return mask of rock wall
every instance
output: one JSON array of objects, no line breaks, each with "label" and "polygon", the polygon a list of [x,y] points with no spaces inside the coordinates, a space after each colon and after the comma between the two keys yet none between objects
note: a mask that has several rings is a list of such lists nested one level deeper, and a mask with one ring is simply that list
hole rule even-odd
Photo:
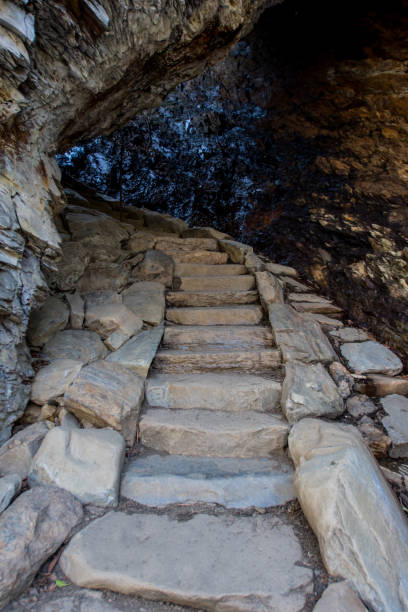
[{"label": "rock wall", "polygon": [[[298,0],[288,0],[264,13],[253,32],[236,46],[226,61],[173,92],[160,110],[141,116],[126,133],[129,142],[128,173],[123,192],[129,201],[181,215],[192,224],[212,224],[249,242],[274,259],[295,265],[347,310],[353,320],[367,326],[404,356],[408,350],[408,326],[407,191],[407,52],[405,43],[408,32],[406,1],[345,3],[328,6],[320,0],[305,5]],[[112,188],[112,171],[102,179],[103,171],[96,161],[99,153],[114,157],[107,142],[88,143],[65,168],[105,189]]]},{"label": "rock wall", "polygon": [[60,174],[53,157],[56,151],[70,146],[80,138],[90,137],[122,127],[137,111],[157,105],[176,84],[199,73],[206,65],[219,61],[239,38],[247,33],[263,8],[272,2],[261,0],[191,0],[183,1],[89,0],[50,2],[43,0],[32,2],[6,0],[0,4],[0,126],[1,159],[0,247],[2,284],[0,298],[1,329],[0,380],[0,441],[8,437],[13,421],[23,411],[27,398],[31,370],[25,349],[24,336],[30,310],[40,305],[48,291],[41,271],[54,268],[60,254],[60,237],[52,219],[66,204],[59,183]]}]

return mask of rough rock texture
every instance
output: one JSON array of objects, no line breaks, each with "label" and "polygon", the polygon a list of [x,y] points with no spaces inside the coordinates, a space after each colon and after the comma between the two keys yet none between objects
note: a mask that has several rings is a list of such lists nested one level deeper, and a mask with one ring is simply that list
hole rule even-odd
[{"label": "rough rock texture", "polygon": [[313,612],[366,612],[367,609],[347,583],[348,582],[340,582],[329,585],[326,589],[313,610]]},{"label": "rough rock texture", "polygon": [[34,380],[31,391],[31,401],[37,404],[42,405],[64,394],[68,387],[73,381],[80,371],[83,364],[81,361],[70,359],[57,359],[38,371]]},{"label": "rough rock texture", "polygon": [[7,508],[13,499],[19,492],[21,489],[22,484],[22,480],[20,475],[11,473],[7,475],[0,478],[0,514]]},{"label": "rough rock texture", "polygon": [[46,423],[40,422],[29,426],[17,433],[13,437],[0,447],[0,474],[11,474],[18,473],[24,480],[28,475],[32,460],[41,444],[43,439],[50,429]]},{"label": "rough rock texture", "polygon": [[103,593],[83,589],[70,596],[56,598],[42,606],[41,612],[121,612],[118,608],[113,606],[104,600]]},{"label": "rough rock texture", "polygon": [[38,487],[22,494],[17,499],[0,517],[0,542],[2,569],[0,576],[0,608],[4,607],[10,601],[22,592],[30,583],[41,566],[59,547],[71,533],[82,517],[82,506],[70,493],[55,487]]},{"label": "rough rock texture", "polygon": [[381,373],[394,375],[399,373],[403,370],[403,365],[400,359],[391,351],[386,347],[378,342],[369,340],[364,342],[348,343],[341,345],[340,349],[343,356],[352,370],[358,373]]},{"label": "rough rock texture", "polygon": [[[9,15],[3,2],[1,9],[3,50],[0,54],[1,82],[0,116],[1,162],[0,253],[5,266],[3,274],[8,290],[1,295],[2,315],[10,319],[1,338],[0,385],[2,438],[9,436],[11,424],[24,409],[29,394],[22,383],[31,372],[23,363],[24,337],[31,308],[40,305],[47,293],[40,268],[53,268],[60,253],[60,238],[51,217],[64,207],[65,199],[59,184],[60,174],[53,155],[84,137],[90,137],[123,126],[141,109],[157,105],[176,84],[197,74],[207,65],[223,58],[238,39],[248,32],[264,7],[272,3],[267,0],[244,0],[238,4],[216,0],[193,3],[176,2],[150,6],[126,0],[118,5],[115,1],[51,3],[41,0],[30,5],[19,4]],[[180,220],[176,228],[170,219],[164,229],[183,232],[187,226]],[[158,223],[146,216],[147,225]],[[83,232],[87,233],[86,224],[82,222]],[[75,232],[75,240],[82,237]]]},{"label": "rough rock texture", "polygon": [[45,357],[52,360],[61,359],[67,359],[80,361],[86,363],[105,357],[108,351],[98,335],[94,332],[87,330],[64,330],[63,332],[59,332],[48,341],[43,348],[43,353]]},{"label": "rough rock texture", "polygon": [[69,310],[66,304],[60,299],[56,297],[50,297],[39,310],[32,313],[27,333],[27,338],[32,346],[41,347],[57,333],[65,328],[68,322],[69,316]]},{"label": "rough rock texture", "polygon": [[408,398],[395,394],[384,397],[381,401],[382,407],[387,414],[381,421],[387,433],[390,437],[392,441],[392,448],[389,454],[393,457],[408,457]]},{"label": "rough rock texture", "polygon": [[167,516],[139,514],[129,515],[117,512],[108,514],[94,522],[75,536],[61,557],[61,567],[69,579],[80,586],[113,589],[124,593],[141,595],[149,599],[170,600],[178,603],[220,612],[230,610],[245,612],[249,610],[276,610],[288,612],[299,612],[304,608],[306,594],[312,591],[312,571],[302,565],[303,557],[299,542],[292,529],[276,517],[235,517],[232,522],[228,516],[215,517],[199,514],[186,521],[176,521]]},{"label": "rough rock texture", "polygon": [[125,444],[123,437],[117,432],[110,429],[69,429],[62,427],[56,427],[48,433],[33,460],[29,476],[29,483],[31,487],[37,485],[55,485],[70,492],[83,503],[90,503],[102,506],[117,506],[120,478],[124,458]]},{"label": "rough rock texture", "polygon": [[347,579],[363,601],[379,612],[403,612],[408,607],[408,582],[406,571],[408,560],[408,528],[404,514],[371,454],[364,445],[359,435],[353,427],[334,424],[312,419],[303,419],[292,428],[289,438],[289,450],[296,467],[295,488],[304,513],[318,538],[323,560],[330,574]]},{"label": "rough rock texture", "polygon": [[160,325],[152,329],[144,331],[129,340],[118,350],[112,353],[107,357],[107,361],[120,365],[131,370],[143,378],[147,376],[151,363],[155,357],[158,346],[160,343],[164,330],[163,326]]}]

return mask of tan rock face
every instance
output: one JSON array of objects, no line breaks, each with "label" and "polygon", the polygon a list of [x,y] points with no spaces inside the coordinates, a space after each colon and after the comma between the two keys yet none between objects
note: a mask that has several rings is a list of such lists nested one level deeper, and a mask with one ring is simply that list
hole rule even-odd
[{"label": "tan rock face", "polygon": [[164,291],[164,285],[158,282],[150,281],[144,282],[135,282],[121,294],[124,303],[134,314],[145,322],[154,325],[158,325],[163,320],[165,304]]},{"label": "tan rock face", "polygon": [[303,419],[292,428],[289,438],[289,450],[296,467],[295,488],[304,513],[318,538],[323,560],[330,574],[347,580],[362,600],[376,610],[383,612],[402,612],[408,607],[408,586],[406,576],[406,568],[408,561],[408,528],[402,510],[372,456],[353,427],[327,423],[313,419]]},{"label": "tan rock face", "polygon": [[56,297],[50,297],[41,308],[40,310],[33,312],[30,322],[28,332],[28,338],[31,344],[35,346],[41,347],[52,337],[59,331],[64,329],[68,323],[69,315],[68,307],[63,300]]},{"label": "tan rock face", "polygon": [[79,373],[83,364],[81,361],[70,359],[57,359],[51,363],[38,371],[34,380],[31,391],[31,401],[37,404],[42,405],[61,396]]}]

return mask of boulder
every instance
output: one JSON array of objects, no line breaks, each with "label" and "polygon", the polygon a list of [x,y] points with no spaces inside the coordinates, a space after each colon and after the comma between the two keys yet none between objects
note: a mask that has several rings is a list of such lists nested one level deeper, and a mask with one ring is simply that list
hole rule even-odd
[{"label": "boulder", "polygon": [[77,206],[75,207],[72,206],[65,218],[70,231],[73,236],[74,240],[89,239],[90,236],[101,236],[101,240],[115,240],[119,242],[128,238],[130,232],[133,228],[128,229],[125,225],[116,221],[106,214]]},{"label": "boulder", "polygon": [[62,244],[62,258],[58,263],[57,270],[49,273],[48,278],[51,286],[55,286],[62,291],[68,291],[74,289],[91,260],[91,256],[80,242],[69,241]]},{"label": "boulder", "polygon": [[289,438],[289,450],[296,467],[295,489],[305,515],[318,538],[323,560],[329,573],[333,576],[346,579],[364,602],[377,612],[402,612],[408,610],[408,580],[406,570],[408,562],[408,527],[402,510],[373,457],[354,427],[325,422],[315,419],[303,419],[292,428]]},{"label": "boulder", "polygon": [[350,396],[353,390],[354,384],[354,380],[352,376],[344,366],[344,365],[336,361],[331,363],[329,367],[329,371],[339,390],[340,395],[345,399]]},{"label": "boulder", "polygon": [[357,394],[347,399],[346,406],[347,410],[351,416],[358,419],[363,416],[368,415],[374,413],[377,409],[376,405],[365,395],[361,394]]},{"label": "boulder", "polygon": [[129,271],[127,267],[119,264],[107,262],[98,262],[94,263],[90,263],[87,267],[84,274],[81,278],[77,285],[77,288],[80,293],[85,293],[106,290],[112,290],[119,291],[126,285],[129,275]]},{"label": "boulder", "polygon": [[228,239],[230,238],[230,236],[211,227],[195,227],[184,230],[182,234],[183,238],[209,238],[217,240]]},{"label": "boulder", "polygon": [[174,233],[178,235],[182,234],[188,227],[186,223],[182,220],[171,216],[166,214],[162,214],[157,212],[148,210],[147,209],[143,211],[144,213],[144,223],[146,227],[151,229],[158,230],[163,232]]},{"label": "boulder", "polygon": [[91,306],[87,302],[86,319],[86,324],[88,328],[97,333],[104,339],[105,339],[115,332],[120,332],[125,338],[123,342],[142,329],[143,325],[143,321],[138,317],[127,307],[121,303],[108,303],[110,302]]},{"label": "boulder", "polygon": [[20,475],[11,473],[6,475],[7,476],[0,477],[0,514],[8,507],[15,496],[20,492],[22,485],[22,479]]},{"label": "boulder", "polygon": [[125,450],[125,443],[121,434],[110,429],[82,429],[62,427],[56,427],[48,433],[33,460],[28,479],[31,487],[41,485],[55,485],[70,492],[84,504],[90,503],[101,506],[116,506],[118,502],[119,485]]},{"label": "boulder", "polygon": [[22,494],[0,515],[0,543],[2,571],[0,573],[0,608],[4,607],[30,585],[34,577],[42,565],[61,545],[71,534],[73,530],[82,518],[82,505],[70,493],[59,488],[48,487],[37,487]]},{"label": "boulder", "polygon": [[154,248],[156,238],[152,235],[145,232],[137,232],[132,235],[127,244],[127,248],[131,253],[135,254],[147,251]]},{"label": "boulder", "polygon": [[251,274],[255,274],[256,272],[263,271],[265,267],[265,265],[263,261],[252,252],[247,252],[245,256],[245,260],[244,262],[245,266]]},{"label": "boulder", "polygon": [[66,327],[69,319],[69,310],[64,301],[56,297],[49,297],[44,304],[39,310],[33,312],[31,316],[27,332],[27,339],[32,346],[41,347],[58,332]]},{"label": "boulder", "polygon": [[284,361],[287,362],[296,361],[308,363],[318,362],[329,363],[336,360],[336,355],[326,336],[322,331],[320,325],[309,317],[296,312],[292,307],[286,304],[280,304],[277,303],[269,305],[268,311],[269,318],[273,331],[276,343],[280,347]]},{"label": "boulder", "polygon": [[130,446],[134,443],[138,418],[144,394],[144,384],[142,378],[118,364],[105,361],[98,361],[83,368],[78,376],[65,393],[64,398],[64,406],[81,420],[98,427],[110,427],[122,433],[126,441]]},{"label": "boulder", "polygon": [[163,321],[165,305],[164,289],[164,285],[158,282],[150,281],[145,282],[136,282],[122,292],[123,303],[137,316],[141,318],[146,323],[153,325],[157,325]]},{"label": "boulder", "polygon": [[314,608],[312,612],[367,612],[367,609],[355,593],[345,581],[330,584],[326,589]]},{"label": "boulder", "polygon": [[63,395],[68,387],[79,373],[83,364],[81,361],[70,359],[57,359],[38,371],[34,379],[31,390],[31,401],[39,405],[47,404],[47,402],[56,400],[59,396]]},{"label": "boulder", "polygon": [[282,397],[281,401],[282,409],[290,424],[306,417],[322,417],[335,418],[344,412],[344,402],[334,382],[321,363],[311,364],[290,363],[285,366],[286,373],[282,388]]},{"label": "boulder", "polygon": [[343,356],[352,371],[360,374],[371,373],[398,374],[402,371],[403,365],[400,359],[391,351],[383,345],[375,341],[365,341],[356,343],[352,342],[341,345],[340,349]]},{"label": "boulder", "polygon": [[283,275],[287,277],[294,278],[296,279],[298,276],[298,272],[292,267],[274,263],[266,263],[265,266],[266,269],[273,274],[278,276]]},{"label": "boulder", "polygon": [[397,394],[393,394],[385,397],[380,400],[382,407],[387,414],[381,421],[392,441],[392,448],[389,453],[391,457],[397,458],[401,457],[408,458],[408,398]]},{"label": "boulder", "polygon": [[219,240],[219,245],[221,250],[228,253],[230,258],[233,263],[241,264],[245,264],[245,256],[249,253],[253,253],[253,248],[250,246],[236,241],[230,240]]},{"label": "boulder", "polygon": [[65,330],[58,333],[50,340],[46,344],[43,348],[43,355],[51,360],[60,359],[68,359],[80,361],[85,364],[105,357],[108,351],[97,333],[87,330]]},{"label": "boulder", "polygon": [[172,258],[161,251],[155,250],[148,250],[142,262],[133,270],[132,275],[135,278],[141,281],[156,281],[161,283],[168,287],[172,286],[174,267],[174,262]]},{"label": "boulder", "polygon": [[84,301],[78,293],[72,294],[66,294],[65,296],[68,303],[70,307],[70,327],[73,329],[82,329],[84,318]]},{"label": "boulder", "polygon": [[344,343],[349,342],[361,342],[369,340],[368,334],[363,330],[357,328],[349,327],[345,327],[341,329],[336,329],[329,332],[331,337]]},{"label": "boulder", "polygon": [[257,287],[262,305],[267,309],[268,305],[274,303],[283,303],[284,301],[282,285],[280,283],[278,279],[269,272],[265,271],[255,272]]},{"label": "boulder", "polygon": [[164,327],[161,325],[151,329],[140,333],[135,337],[129,340],[118,350],[112,353],[107,357],[107,361],[116,363],[129,369],[146,379],[151,364],[155,356],[163,335]]},{"label": "boulder", "polygon": [[87,255],[91,263],[117,262],[121,254],[121,247],[120,242],[115,236],[103,234],[92,234],[81,239],[78,243]]},{"label": "boulder", "polygon": [[17,474],[23,479],[27,477],[30,470],[31,463],[33,458],[41,444],[43,439],[49,430],[49,425],[43,422],[39,422],[27,427],[16,434],[0,447],[0,475]]}]

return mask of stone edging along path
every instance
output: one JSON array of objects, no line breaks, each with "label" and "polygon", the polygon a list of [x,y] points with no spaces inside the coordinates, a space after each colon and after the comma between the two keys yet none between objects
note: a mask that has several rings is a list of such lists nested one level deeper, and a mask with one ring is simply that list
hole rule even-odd
[{"label": "stone edging along path", "polygon": [[[380,468],[373,454],[398,459],[408,456],[408,433],[406,425],[408,385],[399,358],[364,331],[344,325],[342,310],[301,282],[295,269],[273,263],[213,228],[188,228],[182,220],[136,208],[118,209],[107,199],[88,200],[70,191],[70,205],[62,214],[63,257],[58,270],[47,279],[53,293],[30,321],[29,335],[36,371],[30,402],[17,432],[0,449],[0,609],[76,610],[83,606],[107,611],[137,609],[136,596],[207,610],[288,611],[311,610],[322,590],[322,569],[308,561],[308,542],[286,510],[296,497],[318,541],[323,564],[333,582],[316,605],[316,611],[341,609],[397,612],[408,609],[408,533],[405,515],[383,475],[404,486],[402,475]],[[95,591],[75,590],[68,596],[40,591],[39,604],[30,604],[25,592],[46,560],[68,541],[55,572],[82,589],[106,589],[130,596],[110,603],[108,592],[100,600]],[[190,512],[180,521],[177,512],[188,507]]]}]

